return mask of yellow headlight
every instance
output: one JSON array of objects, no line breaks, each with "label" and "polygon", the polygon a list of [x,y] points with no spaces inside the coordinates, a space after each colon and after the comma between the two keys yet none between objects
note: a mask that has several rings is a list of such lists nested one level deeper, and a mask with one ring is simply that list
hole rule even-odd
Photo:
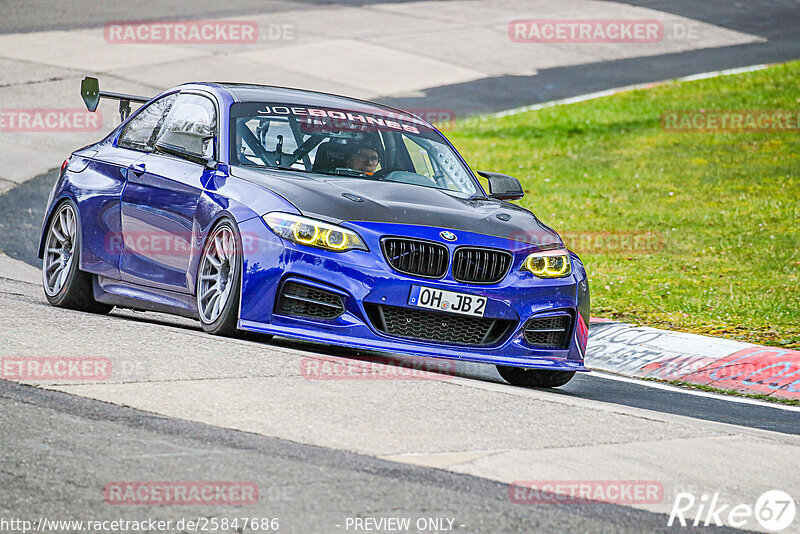
[{"label": "yellow headlight", "polygon": [[266,215],[262,218],[274,233],[283,238],[293,242],[336,252],[342,252],[355,249],[368,250],[365,244],[358,234],[343,227],[292,214],[274,212]]},{"label": "yellow headlight", "polygon": [[556,278],[565,277],[571,274],[571,264],[569,254],[566,250],[557,250],[532,253],[526,258],[522,265],[521,270],[530,272],[536,276],[542,278]]},{"label": "yellow headlight", "polygon": [[348,241],[347,234],[343,232],[336,230],[331,229],[326,231],[323,238],[325,245],[333,250],[341,250],[347,247]]},{"label": "yellow headlight", "polygon": [[293,234],[296,242],[303,244],[313,244],[317,239],[320,233],[320,228],[314,225],[301,222],[296,222],[293,226]]}]

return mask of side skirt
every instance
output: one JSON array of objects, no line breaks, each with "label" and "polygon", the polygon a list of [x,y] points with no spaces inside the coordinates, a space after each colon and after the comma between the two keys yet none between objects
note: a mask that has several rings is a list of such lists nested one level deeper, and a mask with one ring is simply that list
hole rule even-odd
[{"label": "side skirt", "polygon": [[156,289],[98,275],[94,275],[93,280],[94,299],[100,302],[120,307],[144,311],[151,311],[178,315],[193,319],[199,319],[196,307],[196,301],[195,296],[161,289]]}]

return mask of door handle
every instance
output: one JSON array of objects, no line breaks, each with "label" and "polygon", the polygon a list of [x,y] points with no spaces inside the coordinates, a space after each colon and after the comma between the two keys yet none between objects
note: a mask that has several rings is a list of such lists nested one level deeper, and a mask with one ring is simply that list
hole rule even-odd
[{"label": "door handle", "polygon": [[129,171],[132,173],[137,176],[144,174],[146,172],[146,168],[144,164],[145,163],[135,163],[129,167]]}]

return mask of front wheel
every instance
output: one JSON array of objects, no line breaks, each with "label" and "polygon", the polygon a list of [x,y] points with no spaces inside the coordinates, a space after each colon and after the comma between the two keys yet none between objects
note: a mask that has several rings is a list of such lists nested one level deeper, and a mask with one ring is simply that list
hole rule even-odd
[{"label": "front wheel", "polygon": [[58,206],[50,219],[45,236],[44,251],[42,266],[42,278],[44,293],[49,303],[54,306],[101,314],[110,312],[113,306],[97,302],[94,298],[92,275],[79,269],[81,246],[80,222],[77,216],[77,207],[68,199]]},{"label": "front wheel", "polygon": [[240,297],[243,259],[242,246],[233,222],[227,218],[219,222],[210,233],[205,245],[199,264],[196,297],[198,313],[203,330],[213,335],[236,337],[257,341],[269,341],[273,335],[242,331],[237,329]]},{"label": "front wheel", "polygon": [[216,335],[233,336],[237,334],[237,328],[241,281],[242,248],[232,222],[224,218],[210,233],[203,250],[199,266],[197,284],[197,307],[201,325],[206,332]]},{"label": "front wheel", "polygon": [[523,368],[497,365],[497,369],[501,377],[509,383],[516,386],[528,387],[551,388],[563,386],[569,382],[576,373],[573,371],[555,371]]}]

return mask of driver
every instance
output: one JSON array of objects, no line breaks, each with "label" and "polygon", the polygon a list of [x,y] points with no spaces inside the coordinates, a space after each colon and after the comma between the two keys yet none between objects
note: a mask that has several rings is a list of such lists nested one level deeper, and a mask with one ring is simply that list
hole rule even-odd
[{"label": "driver", "polygon": [[370,175],[371,175],[375,172],[380,161],[379,155],[376,149],[368,146],[362,146],[355,150],[346,161],[345,167]]}]

